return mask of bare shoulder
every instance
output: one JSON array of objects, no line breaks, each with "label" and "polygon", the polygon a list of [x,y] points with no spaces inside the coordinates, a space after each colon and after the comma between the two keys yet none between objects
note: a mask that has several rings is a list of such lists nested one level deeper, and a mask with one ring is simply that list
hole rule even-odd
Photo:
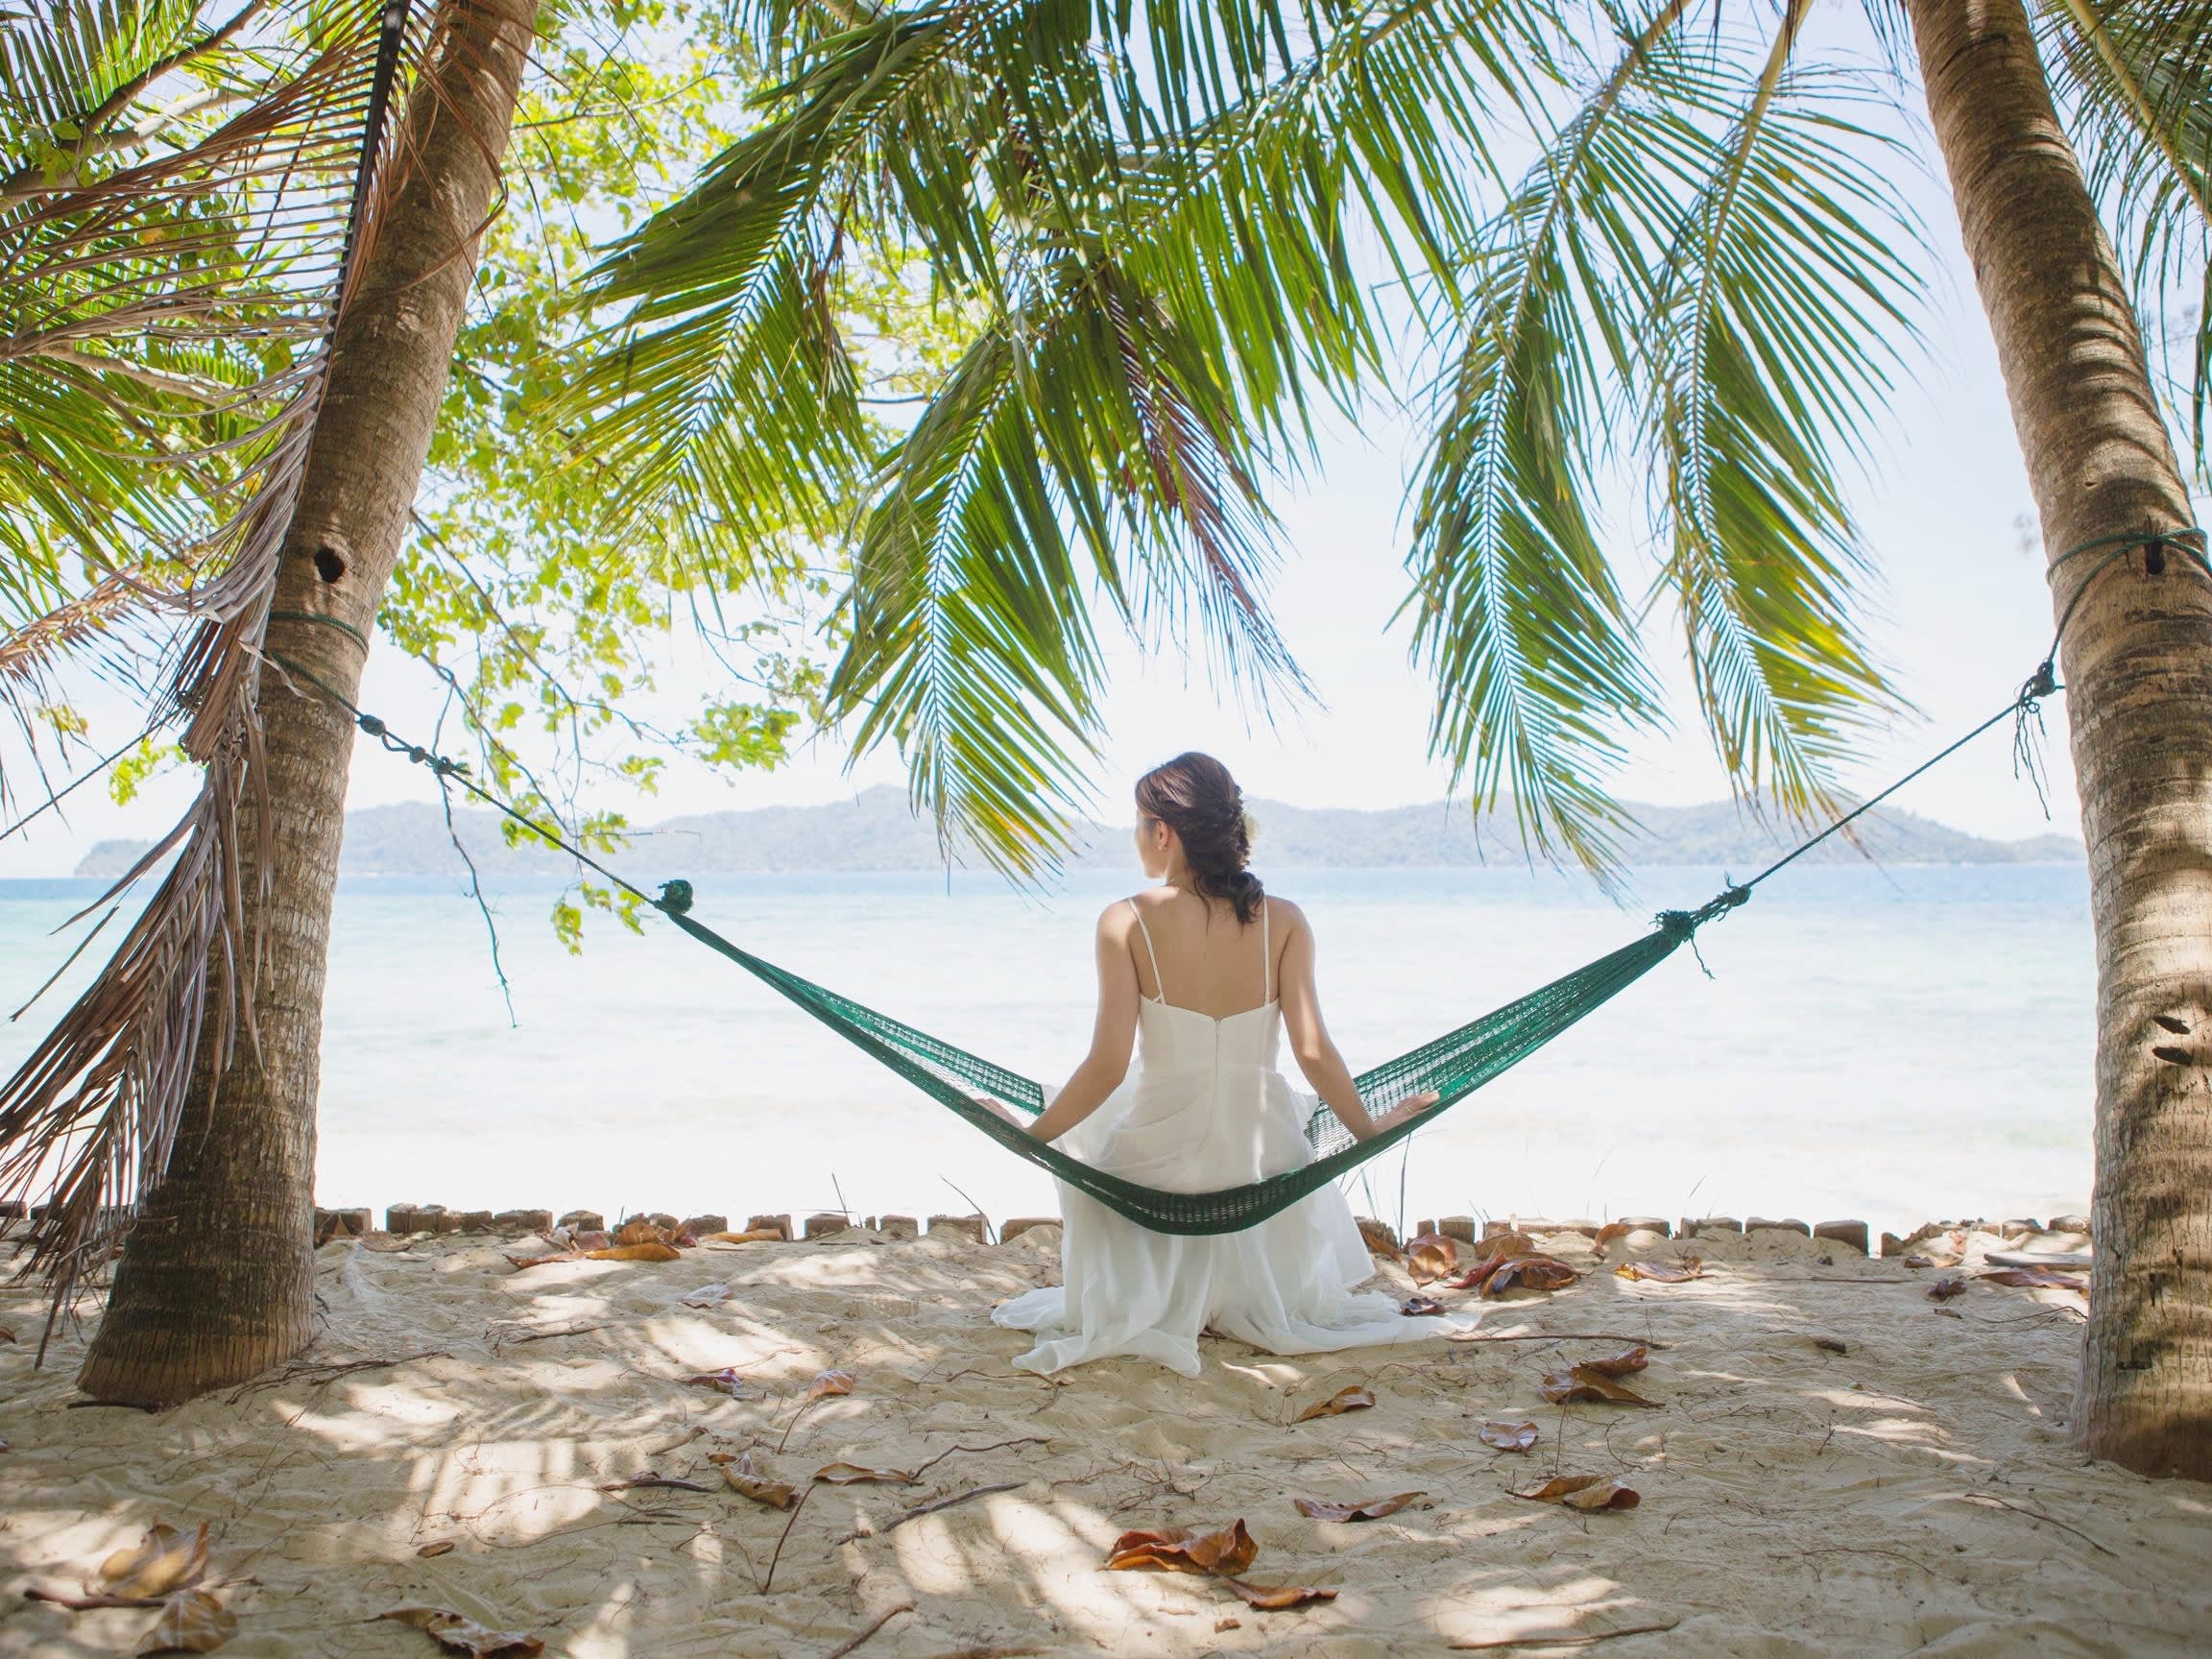
[{"label": "bare shoulder", "polygon": [[1278,933],[1286,938],[1293,930],[1310,930],[1303,910],[1291,901],[1270,894],[1264,899],[1271,925]]},{"label": "bare shoulder", "polygon": [[1098,914],[1097,932],[1100,938],[1116,940],[1126,938],[1133,931],[1134,920],[1130,906],[1135,901],[1131,899],[1118,899],[1114,901]]}]

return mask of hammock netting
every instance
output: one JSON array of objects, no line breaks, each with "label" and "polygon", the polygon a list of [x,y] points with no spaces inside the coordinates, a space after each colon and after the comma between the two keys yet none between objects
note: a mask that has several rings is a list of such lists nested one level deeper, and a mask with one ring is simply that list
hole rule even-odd
[{"label": "hammock netting", "polygon": [[1209,1191],[1171,1191],[1137,1184],[1093,1167],[1019,1129],[979,1102],[978,1094],[1034,1118],[1046,1104],[1040,1084],[754,955],[683,913],[691,900],[687,883],[672,883],[657,906],[678,927],[747,971],[1003,1146],[1141,1225],[1166,1234],[1207,1235],[1237,1232],[1264,1220],[1399,1142],[1549,1042],[1665,960],[1707,920],[1744,902],[1748,889],[1733,887],[1696,911],[1665,911],[1650,933],[1356,1078],[1360,1100],[1376,1116],[1427,1090],[1440,1095],[1434,1108],[1359,1142],[1323,1106],[1306,1126],[1313,1162],[1259,1182]]}]

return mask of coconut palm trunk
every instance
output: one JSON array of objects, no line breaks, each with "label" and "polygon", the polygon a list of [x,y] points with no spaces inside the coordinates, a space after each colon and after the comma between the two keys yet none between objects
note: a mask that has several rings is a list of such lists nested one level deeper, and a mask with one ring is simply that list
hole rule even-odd
[{"label": "coconut palm trunk", "polygon": [[277,577],[258,696],[265,750],[239,804],[249,864],[264,850],[267,867],[245,871],[246,929],[261,945],[251,1040],[238,1042],[226,1065],[204,1041],[170,1164],[125,1245],[108,1306],[80,1378],[96,1399],[168,1404],[259,1373],[298,1353],[312,1337],[312,1203],[323,998],[353,726],[313,682],[353,698],[381,597],[399,552],[442,399],[532,35],[537,0],[445,0],[434,24],[432,55],[409,100],[386,194],[332,341],[325,391]]},{"label": "coconut palm trunk", "polygon": [[2047,547],[2055,607],[2067,620],[2061,661],[2088,855],[2098,972],[2095,1245],[2083,1374],[2073,1425],[2089,1452],[2147,1474],[2212,1478],[2212,580],[2184,553],[2125,549],[2107,565],[2104,548],[2066,560],[2069,548],[2188,524],[2191,506],[2160,412],[2122,272],[2060,124],[2020,0],[1909,0],[1928,103],[1997,349]]}]

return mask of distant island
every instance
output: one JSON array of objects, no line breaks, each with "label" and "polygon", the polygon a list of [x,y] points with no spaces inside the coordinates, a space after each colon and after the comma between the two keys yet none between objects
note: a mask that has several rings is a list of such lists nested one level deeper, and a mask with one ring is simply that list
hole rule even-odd
[{"label": "distant island", "polygon": [[[694,872],[918,871],[943,867],[934,829],[912,814],[903,790],[879,784],[841,803],[808,807],[770,807],[681,816],[633,831],[633,847],[654,854],[654,867]],[[1439,803],[1380,810],[1302,807],[1256,800],[1249,806],[1258,831],[1253,863],[1262,871],[1319,868],[1430,868],[1518,863],[1527,855],[1509,814],[1476,824],[1465,806]],[[2080,863],[2080,843],[2057,833],[2010,842],[1976,837],[1910,813],[1883,809],[1861,821],[1863,852],[1837,836],[1808,856],[1816,861],[1847,864],[1870,855],[1883,864]],[[1762,826],[1728,801],[1685,807],[1632,805],[1643,830],[1623,839],[1624,862],[1632,866],[1748,867],[1795,840]],[[424,802],[366,808],[348,813],[341,870],[351,876],[439,876],[464,873],[439,807]],[[511,849],[504,844],[494,813],[456,808],[453,820],[462,841],[487,874],[560,875],[573,868],[565,856],[540,847]],[[1091,824],[1073,868],[1116,867],[1129,860],[1123,828]],[[147,844],[104,840],[78,864],[77,877],[111,878],[124,873]]]}]

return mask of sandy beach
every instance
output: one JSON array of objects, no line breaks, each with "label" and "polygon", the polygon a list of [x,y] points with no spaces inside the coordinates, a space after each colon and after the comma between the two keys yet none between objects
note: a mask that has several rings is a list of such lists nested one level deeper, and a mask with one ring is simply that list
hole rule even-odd
[{"label": "sandy beach", "polygon": [[[1538,1240],[1584,1274],[1562,1290],[1446,1303],[1484,1310],[1475,1339],[1289,1359],[1210,1339],[1200,1381],[1121,1360],[1041,1380],[1009,1367],[1027,1338],[989,1325],[991,1304],[1057,1277],[1058,1231],[1047,1226],[998,1245],[949,1233],[898,1240],[857,1229],[820,1242],[707,1244],[671,1261],[509,1265],[538,1242],[455,1236],[332,1240],[318,1253],[325,1327],[311,1354],[282,1374],[165,1412],[69,1408],[83,1332],[64,1333],[33,1370],[42,1307],[30,1286],[7,1289],[0,1347],[0,1653],[53,1656],[130,1653],[156,1615],[138,1607],[71,1611],[25,1590],[83,1595],[86,1575],[158,1522],[209,1531],[205,1584],[238,1620],[226,1655],[434,1655],[432,1636],[378,1615],[410,1604],[454,1611],[578,1659],[713,1654],[869,1659],[1256,1652],[1348,1659],[1463,1650],[1734,1654],[2154,1654],[2206,1652],[2212,1607],[2212,1486],[2142,1479],[2072,1451],[2065,1432],[2081,1296],[1973,1278],[2000,1238],[1971,1233],[1957,1265],[1919,1269],[1784,1232],[1617,1240],[1603,1262],[1578,1234]],[[1222,1528],[1240,1519],[1259,1547],[1246,1580],[1336,1592],[1290,1611],[1259,1611],[1212,1575],[1100,1570],[1118,1535],[1140,1528]],[[1545,1403],[1544,1376],[1644,1343],[1648,1366],[1621,1379],[1654,1406]],[[1638,1493],[1635,1508],[1586,1513],[1513,1496],[1556,1475],[1599,1475]],[[1706,1276],[1682,1284],[1630,1282],[1610,1269],[1623,1259],[1702,1258]],[[1360,1524],[1309,1518],[1294,1499],[1358,1503],[1412,1492],[1397,1512]],[[749,1451],[756,1470],[805,1495],[794,1510],[752,1501],[724,1478]],[[1500,1453],[1478,1438],[1488,1420],[1534,1423],[1532,1449]],[[893,1484],[814,1481],[839,1461],[915,1477]],[[1372,1407],[1300,1422],[1302,1410],[1358,1385]],[[1927,1293],[1940,1272],[1965,1276],[1964,1292],[1939,1303]],[[850,1393],[807,1396],[824,1370],[849,1373]],[[1381,1286],[1409,1295],[1405,1267],[1378,1257]],[[731,1368],[736,1394],[684,1380]],[[613,1487],[646,1474],[685,1484]]]}]

